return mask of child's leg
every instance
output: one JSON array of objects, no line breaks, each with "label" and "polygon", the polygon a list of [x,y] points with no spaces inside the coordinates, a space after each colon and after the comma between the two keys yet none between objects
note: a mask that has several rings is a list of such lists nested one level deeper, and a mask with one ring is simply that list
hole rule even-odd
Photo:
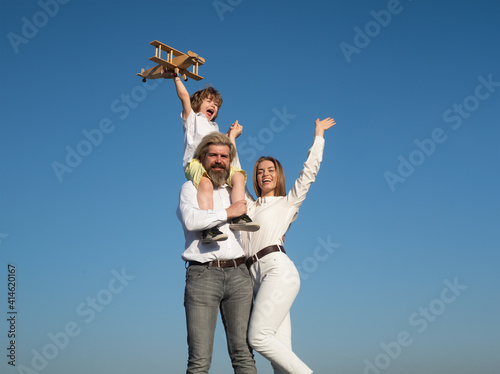
[{"label": "child's leg", "polygon": [[232,177],[231,181],[232,187],[231,198],[231,202],[233,203],[240,200],[244,200],[245,198],[245,176],[240,172],[236,172]]},{"label": "child's leg", "polygon": [[[232,189],[231,196],[232,203],[241,200],[245,200],[245,175],[240,172],[235,172],[232,177],[231,180]],[[232,222],[229,227],[234,230],[251,231],[256,231],[260,228],[259,224],[252,221],[249,216],[245,214],[232,220]]]},{"label": "child's leg", "polygon": [[[198,203],[200,209],[205,210],[213,210],[213,186],[211,181],[207,176],[202,176],[198,185],[197,195],[197,199]],[[217,226],[216,226],[206,230],[203,230],[202,239],[202,243],[213,243],[211,242],[226,240],[229,236],[220,231]]]},{"label": "child's leg", "polygon": [[200,180],[198,187],[197,194],[197,199],[200,210],[213,210],[213,186],[211,180],[207,177],[203,176]]}]

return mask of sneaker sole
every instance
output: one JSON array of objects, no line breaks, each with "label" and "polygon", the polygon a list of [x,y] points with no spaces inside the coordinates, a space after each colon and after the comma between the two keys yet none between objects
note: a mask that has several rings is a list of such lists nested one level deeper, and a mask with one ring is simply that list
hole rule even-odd
[{"label": "sneaker sole", "polygon": [[210,243],[219,241],[223,241],[228,239],[228,236],[224,234],[225,235],[221,235],[211,238],[206,238],[201,240],[202,243]]},{"label": "sneaker sole", "polygon": [[259,230],[260,229],[260,225],[255,223],[250,223],[252,224],[231,224],[230,223],[229,228],[236,231],[243,231],[254,232]]}]

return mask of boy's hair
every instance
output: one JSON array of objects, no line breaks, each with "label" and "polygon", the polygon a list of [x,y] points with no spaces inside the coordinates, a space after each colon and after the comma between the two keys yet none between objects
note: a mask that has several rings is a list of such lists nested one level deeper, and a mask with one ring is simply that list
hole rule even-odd
[{"label": "boy's hair", "polygon": [[229,147],[230,164],[236,156],[236,149],[231,141],[228,136],[219,132],[212,132],[203,137],[195,152],[194,157],[200,161],[203,165],[206,154],[207,154],[208,150],[209,145],[224,145]]},{"label": "boy's hair", "polygon": [[215,101],[216,101],[218,106],[218,110],[216,114],[212,120],[215,120],[222,105],[223,100],[221,93],[212,86],[209,86],[204,89],[198,91],[191,95],[190,100],[192,109],[195,113],[199,112],[201,104],[206,98],[210,98]]},{"label": "boy's hair", "polygon": [[264,156],[259,158],[256,162],[254,166],[253,173],[253,182],[254,190],[258,198],[262,196],[262,191],[258,184],[257,177],[258,168],[259,164],[263,161],[270,161],[274,164],[276,172],[277,181],[275,189],[275,196],[286,196],[286,192],[285,177],[283,168],[281,164],[278,160],[273,157],[268,156]]}]

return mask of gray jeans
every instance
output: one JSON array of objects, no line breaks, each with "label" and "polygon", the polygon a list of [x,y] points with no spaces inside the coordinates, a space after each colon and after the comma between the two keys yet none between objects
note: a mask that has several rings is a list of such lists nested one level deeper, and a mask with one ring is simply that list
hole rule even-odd
[{"label": "gray jeans", "polygon": [[184,298],[188,337],[189,356],[186,374],[208,374],[211,364],[215,331],[219,308],[225,330],[229,354],[235,374],[257,374],[253,354],[247,342],[247,330],[252,304],[253,288],[251,278],[245,264],[238,267],[219,268],[205,265],[192,265],[187,268],[186,275],[186,284]]}]

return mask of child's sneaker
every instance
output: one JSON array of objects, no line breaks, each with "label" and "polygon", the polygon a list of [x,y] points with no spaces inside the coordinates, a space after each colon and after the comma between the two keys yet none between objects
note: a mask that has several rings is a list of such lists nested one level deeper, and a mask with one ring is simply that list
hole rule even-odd
[{"label": "child's sneaker", "polygon": [[256,231],[260,229],[260,225],[258,223],[254,223],[247,214],[243,214],[242,216],[235,218],[231,221],[230,228],[230,229],[240,231],[248,231],[252,232]]},{"label": "child's sneaker", "polygon": [[210,243],[218,241],[223,241],[228,239],[228,235],[225,234],[221,232],[218,228],[219,227],[213,227],[211,228],[203,231],[202,236],[202,243]]}]

